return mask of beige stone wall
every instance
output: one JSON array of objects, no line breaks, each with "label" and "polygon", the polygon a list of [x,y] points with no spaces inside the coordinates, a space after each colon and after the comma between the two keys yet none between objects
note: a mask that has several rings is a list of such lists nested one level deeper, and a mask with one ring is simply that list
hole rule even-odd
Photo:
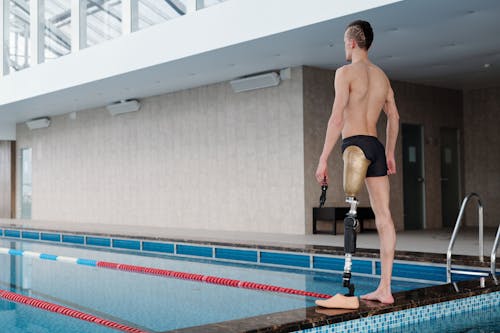
[{"label": "beige stone wall", "polygon": [[[465,188],[466,192],[477,192],[482,198],[484,206],[484,220],[485,226],[498,227],[499,219],[496,214],[500,206],[500,100],[500,87],[494,88],[473,90],[464,92],[464,119],[463,117],[465,136]],[[477,209],[475,204],[471,203],[467,213],[467,225],[477,225]]]},{"label": "beige stone wall", "polygon": [[12,208],[12,201],[11,203],[13,185],[12,178],[12,145],[15,144],[11,141],[0,141],[0,218],[11,218]]},{"label": "beige stone wall", "polygon": [[[440,128],[444,126],[462,128],[462,96],[460,91],[430,87],[396,81],[392,83],[400,115],[400,122],[424,125],[424,146],[426,194],[426,228],[438,228],[442,225],[441,214],[440,150],[439,146]],[[334,71],[305,67],[303,76],[304,80],[304,168],[306,215],[306,228],[307,232],[312,232],[312,207],[317,206],[320,193],[320,186],[315,182],[314,174],[318,159],[322,150],[327,122],[330,115],[334,96],[333,85]],[[403,183],[402,160],[402,141],[400,132],[396,148],[396,160],[398,173],[390,177],[391,191],[391,209],[397,230],[404,230]],[[329,172],[331,179],[327,199],[327,205],[345,205],[342,187],[342,166],[340,141],[334,149],[329,159]],[[385,145],[385,135],[386,117],[382,115],[377,126],[379,138]],[[364,188],[359,196],[360,205],[369,205],[367,192]]]},{"label": "beige stone wall", "polygon": [[[18,155],[21,148],[33,147],[33,220],[46,220],[74,222],[156,226],[304,234],[304,178],[302,95],[302,70],[298,68],[292,70],[292,79],[283,81],[276,87],[235,94],[227,82],[144,99],[139,112],[112,117],[104,108],[78,112],[75,121],[67,115],[54,117],[49,128],[30,132],[23,123],[17,126]],[[21,214],[17,206],[17,217]]]},{"label": "beige stone wall", "polygon": [[[23,123],[17,126],[17,152],[26,147],[33,147],[33,219],[91,223],[101,223],[288,233],[310,233],[312,229],[312,208],[318,204],[320,189],[313,176],[322,149],[326,127],[334,97],[333,85],[334,71],[306,67],[293,69],[292,80],[284,81],[278,87],[237,94],[233,93],[227,82],[144,99],[141,112],[111,117],[104,108],[78,112],[75,121],[67,115],[52,118],[51,128],[29,132]],[[439,136],[441,127],[456,127],[463,133],[462,170],[463,192],[478,191],[485,200],[486,225],[494,226],[496,222],[492,215],[498,201],[499,176],[497,171],[500,157],[496,149],[500,139],[498,133],[499,89],[485,89],[466,92],[430,87],[395,81],[393,85],[402,122],[424,125],[424,142],[426,201],[426,228],[441,228],[441,197]],[[397,175],[391,177],[391,208],[398,231],[404,228],[401,134],[396,149]],[[329,168],[331,178],[327,205],[344,205],[340,143],[332,152]],[[385,116],[382,115],[378,125],[379,139],[385,143]],[[368,197],[365,189],[358,195],[362,205],[368,205]],[[473,225],[476,217],[468,219]]]}]

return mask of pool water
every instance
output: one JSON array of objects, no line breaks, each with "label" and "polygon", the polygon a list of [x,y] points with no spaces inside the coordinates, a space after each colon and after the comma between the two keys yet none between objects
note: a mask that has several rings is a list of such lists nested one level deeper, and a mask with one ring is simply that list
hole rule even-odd
[{"label": "pool water", "polygon": [[[314,299],[297,296],[264,292],[154,276],[17,256],[0,254],[0,288],[65,306],[130,326],[158,332],[308,307],[314,305]],[[148,256],[83,248],[24,241],[13,241],[1,239],[0,247],[51,254],[159,268],[275,285],[328,294],[345,293],[341,275],[292,269],[264,268],[253,265],[232,264],[194,259],[182,259],[165,256]],[[109,332],[114,330],[0,299],[0,321],[4,332]],[[376,289],[378,278],[352,277],[356,287],[356,294],[363,294]],[[393,281],[393,292],[424,287],[428,284]]]}]

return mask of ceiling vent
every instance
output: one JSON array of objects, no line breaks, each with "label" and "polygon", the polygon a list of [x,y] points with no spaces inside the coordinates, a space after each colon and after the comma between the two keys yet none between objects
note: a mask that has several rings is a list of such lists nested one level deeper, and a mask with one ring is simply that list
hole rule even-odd
[{"label": "ceiling vent", "polygon": [[50,119],[47,117],[42,117],[44,118],[39,118],[27,121],[26,122],[27,127],[31,130],[37,129],[46,128],[50,126]]},{"label": "ceiling vent", "polygon": [[234,92],[240,92],[258,89],[270,87],[279,85],[280,81],[280,76],[274,72],[262,74],[251,76],[246,77],[230,81],[231,86]]},{"label": "ceiling vent", "polygon": [[135,100],[122,100],[122,101],[111,104],[106,106],[106,108],[110,113],[113,116],[125,113],[134,112],[139,110],[141,105],[140,105],[139,101]]}]

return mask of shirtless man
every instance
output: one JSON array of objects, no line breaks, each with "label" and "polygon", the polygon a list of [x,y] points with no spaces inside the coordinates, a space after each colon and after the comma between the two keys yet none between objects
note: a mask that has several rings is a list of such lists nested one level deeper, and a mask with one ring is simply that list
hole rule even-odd
[{"label": "shirtless man", "polygon": [[[394,226],[389,207],[389,195],[390,189],[388,175],[396,173],[396,167],[394,153],[399,127],[399,117],[392,88],[386,74],[368,59],[368,50],[373,40],[373,30],[367,21],[355,21],[347,26],[344,36],[346,60],[352,63],[337,69],[335,76],[335,98],[327,129],[323,151],[320,157],[316,173],[316,179],[320,184],[328,180],[327,167],[327,160],[340,135],[342,134],[342,150],[344,154],[344,188],[347,197],[346,182],[346,171],[357,165],[346,163],[345,150],[351,146],[360,147],[362,152],[361,157],[366,165],[366,173],[359,177],[359,189],[363,178],[369,193],[370,203],[375,215],[375,219],[380,241],[380,254],[382,266],[380,284],[374,292],[361,296],[361,299],[378,301],[384,303],[394,303],[391,291],[391,279],[396,237]],[[339,294],[328,300],[317,302],[318,306],[356,308],[358,300],[354,297],[346,297]],[[376,125],[383,108],[387,118],[386,143],[385,147],[378,141]]]}]

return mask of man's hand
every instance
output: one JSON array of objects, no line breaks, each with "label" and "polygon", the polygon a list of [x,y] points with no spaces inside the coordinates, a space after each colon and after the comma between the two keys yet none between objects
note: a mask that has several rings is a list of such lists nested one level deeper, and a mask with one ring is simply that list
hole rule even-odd
[{"label": "man's hand", "polygon": [[387,157],[388,175],[396,174],[396,165],[394,155],[388,155]]},{"label": "man's hand", "polygon": [[322,185],[324,181],[325,177],[328,184],[327,164],[326,161],[322,161],[320,160],[318,164],[318,165],[315,176],[319,184]]}]

